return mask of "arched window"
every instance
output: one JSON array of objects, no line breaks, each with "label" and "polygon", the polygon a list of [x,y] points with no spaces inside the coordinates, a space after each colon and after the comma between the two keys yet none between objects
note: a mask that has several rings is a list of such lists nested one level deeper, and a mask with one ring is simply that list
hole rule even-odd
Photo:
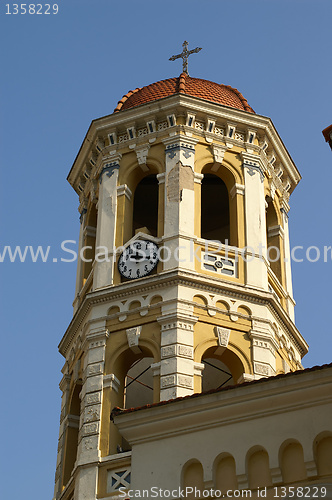
[{"label": "arched window", "polygon": [[230,242],[230,216],[228,191],[226,185],[217,175],[209,174],[204,174],[201,187],[201,238],[211,240],[219,241],[222,243]]},{"label": "arched window", "polygon": [[133,236],[140,230],[157,237],[158,225],[158,181],[155,175],[150,175],[145,177],[140,181],[135,190],[133,206]]}]

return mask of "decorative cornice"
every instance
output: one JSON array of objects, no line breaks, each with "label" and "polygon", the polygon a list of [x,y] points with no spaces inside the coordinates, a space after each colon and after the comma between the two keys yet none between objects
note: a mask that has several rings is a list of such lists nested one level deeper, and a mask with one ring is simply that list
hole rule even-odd
[{"label": "decorative cornice", "polygon": [[162,288],[180,285],[186,286],[216,294],[222,292],[224,295],[262,305],[266,305],[275,318],[281,323],[288,334],[297,347],[298,351],[303,355],[307,353],[308,349],[307,344],[286,312],[270,292],[265,292],[251,288],[238,283],[231,283],[225,279],[208,276],[181,270],[164,272],[157,275],[148,277],[138,281],[130,282],[126,283],[100,291],[91,292],[87,294],[79,308],[76,312],[68,328],[59,345],[60,352],[64,357],[69,350],[73,340],[91,309],[95,305],[104,303],[114,300],[126,298],[138,294],[145,294],[149,291],[158,290]]}]

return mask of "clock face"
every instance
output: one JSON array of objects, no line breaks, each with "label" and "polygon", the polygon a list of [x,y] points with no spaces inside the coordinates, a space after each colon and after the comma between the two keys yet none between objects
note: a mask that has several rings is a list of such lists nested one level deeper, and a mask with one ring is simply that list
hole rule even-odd
[{"label": "clock face", "polygon": [[136,240],[123,251],[118,261],[118,268],[121,275],[129,279],[135,279],[143,277],[151,273],[156,266],[159,260],[158,253],[158,246],[153,242],[145,240]]}]

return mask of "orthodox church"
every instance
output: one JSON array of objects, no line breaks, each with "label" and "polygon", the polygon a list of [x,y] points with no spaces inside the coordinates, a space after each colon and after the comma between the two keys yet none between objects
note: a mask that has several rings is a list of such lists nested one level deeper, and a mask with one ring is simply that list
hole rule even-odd
[{"label": "orthodox church", "polygon": [[290,497],[331,498],[332,473],[332,364],[303,370],[301,362],[309,347],[295,325],[288,220],[290,195],[302,178],[270,118],[256,113],[236,88],[189,76],[186,65],[181,75],[132,90],[123,96],[112,114],[92,121],[67,179],[79,197],[80,230],[73,318],[58,347],[65,360],[60,385],[62,398],[54,500],[87,500],[143,497],[148,498]]}]

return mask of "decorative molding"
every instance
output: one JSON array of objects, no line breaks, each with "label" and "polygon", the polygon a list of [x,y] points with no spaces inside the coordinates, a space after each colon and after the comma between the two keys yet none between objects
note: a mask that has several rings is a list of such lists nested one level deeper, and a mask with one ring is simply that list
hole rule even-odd
[{"label": "decorative molding", "polygon": [[128,344],[132,351],[136,353],[141,352],[140,348],[138,347],[140,335],[141,334],[142,326],[138,326],[126,330],[127,340],[128,340]]},{"label": "decorative molding", "polygon": [[189,331],[193,332],[194,328],[194,324],[198,321],[198,317],[194,316],[186,316],[175,313],[157,318],[157,321],[161,324],[162,328],[162,332],[169,330],[176,329],[180,329]]},{"label": "decorative molding", "polygon": [[275,226],[269,227],[267,231],[268,235],[268,237],[272,237],[276,236],[284,238],[284,231],[282,227],[283,226],[277,225]]},{"label": "decorative molding", "polygon": [[270,374],[270,369],[269,365],[255,362],[254,365],[254,370],[257,375],[266,376],[267,378]]},{"label": "decorative molding", "polygon": [[245,194],[245,186],[241,184],[236,183],[232,188],[230,191],[230,195],[232,200],[236,195],[240,195],[244,196]]},{"label": "decorative molding", "polygon": [[162,376],[160,382],[161,389],[171,387],[176,385],[176,378],[175,374],[172,375]]},{"label": "decorative molding", "polygon": [[183,155],[186,159],[190,158],[193,153],[193,155],[195,154],[195,150],[194,146],[185,144],[185,143],[180,142],[182,143],[176,143],[169,145],[167,145],[166,150],[166,157],[167,155],[169,159],[174,159],[178,151],[182,151]]},{"label": "decorative molding", "polygon": [[91,422],[98,421],[100,420],[101,410],[100,405],[94,405],[87,408],[86,407],[85,414],[85,422],[87,423]]},{"label": "decorative molding", "polygon": [[[101,403],[101,392],[99,391],[96,392],[87,394],[85,398],[85,404],[88,405],[94,405],[100,403]],[[104,378],[105,380],[105,375]]]},{"label": "decorative molding", "polygon": [[149,151],[150,147],[150,145],[146,144],[142,146],[140,146],[135,148],[136,155],[137,157],[138,163],[143,171],[145,172],[149,171],[149,169],[146,164]]},{"label": "decorative molding", "polygon": [[198,184],[201,184],[203,177],[204,179],[204,174],[202,174],[194,172],[194,182]]},{"label": "decorative molding", "polygon": [[157,174],[157,177],[156,175],[159,184],[164,184],[165,182],[165,174],[163,171],[163,173]]},{"label": "decorative molding", "polygon": [[109,387],[110,388],[116,392],[118,393],[120,386],[120,382],[117,377],[113,374],[107,374],[109,375],[104,375],[103,380],[103,387],[104,389]]},{"label": "decorative molding", "polygon": [[95,363],[87,366],[87,377],[103,374],[103,363]]},{"label": "decorative molding", "polygon": [[105,164],[100,173],[99,179],[99,183],[101,184],[103,179],[103,174],[107,174],[105,175],[109,178],[111,178],[115,171],[118,170],[119,170],[120,165],[116,162],[113,162]]},{"label": "decorative molding", "polygon": [[217,326],[215,326],[214,329],[216,336],[217,334],[218,340],[218,345],[222,347],[227,347],[229,341],[231,330],[229,329]]},{"label": "decorative molding", "polygon": [[193,348],[189,346],[181,344],[173,344],[171,345],[162,347],[161,350],[161,358],[163,359],[177,356],[186,358],[193,359]]},{"label": "decorative molding", "polygon": [[211,169],[211,171],[217,171],[219,168],[224,158],[224,155],[228,148],[227,146],[218,145],[216,144],[212,144],[211,146],[214,158],[215,163]]},{"label": "decorative molding", "polygon": [[247,382],[250,382],[254,380],[255,379],[254,375],[251,374],[243,373],[239,378],[237,381],[238,385],[239,384]]},{"label": "decorative molding", "polygon": [[204,363],[200,363],[196,362],[195,364],[194,362],[194,375],[201,376],[202,376],[202,373],[205,368],[205,367]]},{"label": "decorative molding", "polygon": [[250,176],[254,176],[258,171],[262,183],[264,180],[264,174],[262,166],[260,159],[257,155],[253,155],[242,151],[241,154],[243,165],[242,165],[245,170],[245,168],[247,169]]},{"label": "decorative molding", "polygon": [[87,212],[87,209],[85,208],[83,208],[80,214],[80,215],[79,219],[81,224],[83,223],[85,216]]},{"label": "decorative molding", "polygon": [[128,200],[130,201],[132,198],[132,193],[130,189],[127,185],[128,184],[124,184],[117,187],[117,196],[120,196],[125,195]]},{"label": "decorative molding", "polygon": [[89,423],[83,424],[82,431],[82,435],[85,436],[99,433],[99,422],[95,422],[93,423]]}]

